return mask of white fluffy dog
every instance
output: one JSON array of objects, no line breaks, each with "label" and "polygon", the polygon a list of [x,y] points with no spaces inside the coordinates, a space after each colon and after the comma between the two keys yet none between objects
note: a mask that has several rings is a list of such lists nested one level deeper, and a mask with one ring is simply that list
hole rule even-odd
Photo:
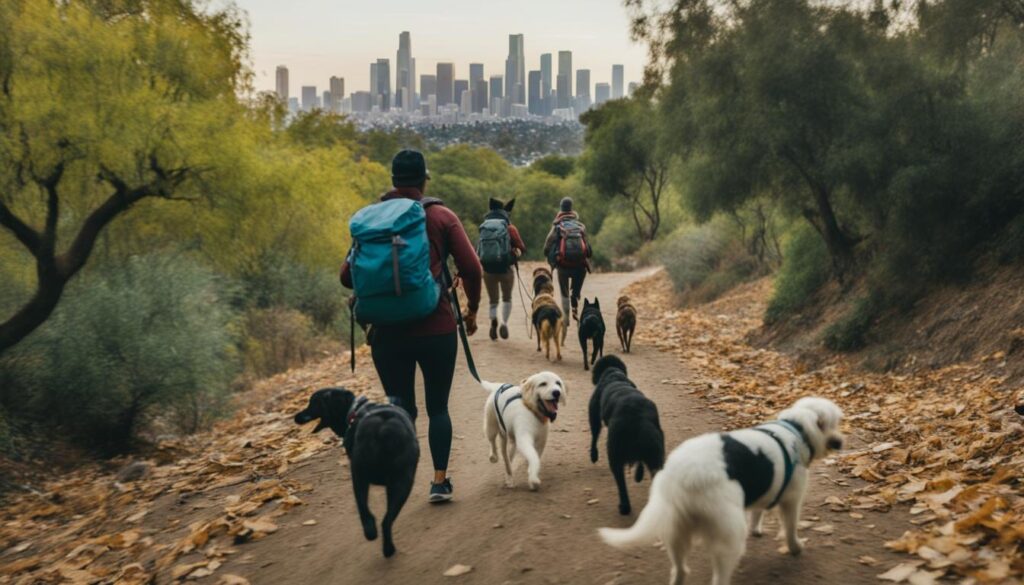
[{"label": "white fluffy dog", "polygon": [[672,564],[670,584],[680,585],[688,571],[685,561],[693,539],[700,538],[707,546],[712,559],[713,585],[727,585],[745,549],[747,526],[746,510],[751,510],[755,534],[760,534],[762,513],[778,504],[790,553],[799,554],[803,548],[797,534],[800,510],[807,487],[809,465],[830,451],[840,449],[843,437],[837,429],[843,413],[831,400],[810,397],[801,399],[778,415],[777,420],[752,428],[720,433],[709,433],[685,441],[670,454],[664,468],[653,480],[649,501],[632,527],[625,529],[600,528],[600,536],[609,546],[622,547],[649,544],[658,539],[663,541]]},{"label": "white fluffy dog", "polygon": [[496,439],[501,436],[501,450],[505,466],[507,487],[513,487],[512,460],[517,450],[527,462],[529,488],[534,491],[540,487],[540,459],[546,444],[549,422],[555,421],[560,403],[565,403],[567,396],[567,388],[561,378],[552,372],[545,371],[533,375],[522,381],[518,386],[510,384],[500,384],[484,381],[480,383],[490,394],[484,406],[484,433],[490,443],[490,461],[494,464],[498,461]]}]

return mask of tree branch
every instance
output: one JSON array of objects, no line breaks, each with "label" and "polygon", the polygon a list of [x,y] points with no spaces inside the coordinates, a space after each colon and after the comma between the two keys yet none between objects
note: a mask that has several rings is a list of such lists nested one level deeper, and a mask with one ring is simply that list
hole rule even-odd
[{"label": "tree branch", "polygon": [[8,229],[15,237],[33,256],[37,256],[41,239],[40,233],[30,226],[14,214],[4,202],[0,199],[0,225]]}]

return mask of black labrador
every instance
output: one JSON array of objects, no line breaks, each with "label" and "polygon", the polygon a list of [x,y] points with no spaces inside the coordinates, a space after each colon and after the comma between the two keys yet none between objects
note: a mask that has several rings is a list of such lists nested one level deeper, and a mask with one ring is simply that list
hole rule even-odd
[{"label": "black labrador", "polygon": [[374,403],[343,388],[326,388],[317,391],[310,397],[308,407],[294,416],[296,424],[304,424],[319,418],[314,433],[328,427],[343,440],[350,463],[354,493],[365,537],[371,541],[377,538],[376,519],[368,508],[367,499],[370,484],[386,487],[387,510],[381,525],[383,533],[383,555],[390,558],[396,551],[392,537],[392,526],[408,497],[413,485],[420,452],[413,423],[406,412],[395,405]]},{"label": "black labrador", "polygon": [[627,376],[626,366],[618,357],[610,355],[599,359],[594,367],[592,378],[595,388],[589,403],[589,418],[592,436],[590,457],[595,464],[598,459],[597,441],[601,431],[602,422],[608,427],[607,452],[610,467],[619,491],[619,512],[627,516],[631,510],[625,477],[625,466],[636,463],[635,479],[639,483],[643,478],[643,471],[645,464],[653,476],[664,466],[665,456],[664,435],[661,429],[656,405],[641,393]]},{"label": "black labrador", "polygon": [[[603,345],[606,328],[600,308],[599,299],[595,297],[595,302],[591,303],[585,298],[579,321],[578,330],[579,339],[583,355],[584,370],[589,370],[589,366],[597,360],[599,355],[603,357]],[[592,340],[593,350],[592,356],[588,359],[587,340]]]}]

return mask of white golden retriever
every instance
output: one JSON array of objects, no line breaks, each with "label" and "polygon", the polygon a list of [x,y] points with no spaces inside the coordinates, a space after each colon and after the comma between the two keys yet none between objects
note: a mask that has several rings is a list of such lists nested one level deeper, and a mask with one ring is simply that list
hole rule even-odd
[{"label": "white golden retriever", "polygon": [[490,393],[484,407],[484,432],[490,444],[490,461],[495,464],[498,460],[496,439],[501,436],[501,450],[504,461],[506,474],[505,481],[507,487],[513,487],[512,460],[517,450],[527,462],[528,481],[531,491],[540,487],[540,460],[546,444],[549,422],[555,421],[560,403],[566,402],[567,388],[561,378],[552,372],[545,371],[533,375],[522,381],[519,385],[503,384],[481,381],[483,388]]},{"label": "white golden retriever", "polygon": [[649,501],[632,527],[625,529],[600,528],[600,536],[608,544],[618,548],[652,543],[659,538],[663,541],[672,564],[670,585],[681,584],[687,572],[686,557],[694,538],[703,539],[712,558],[713,585],[727,585],[744,551],[747,529],[746,509],[751,511],[755,534],[761,534],[761,515],[778,504],[790,553],[799,554],[803,548],[797,534],[800,510],[807,487],[809,465],[830,451],[841,449],[843,437],[837,429],[843,413],[838,406],[824,398],[809,397],[801,399],[778,415],[777,420],[752,428],[720,433],[709,433],[685,441],[670,454],[664,468],[653,480]]}]

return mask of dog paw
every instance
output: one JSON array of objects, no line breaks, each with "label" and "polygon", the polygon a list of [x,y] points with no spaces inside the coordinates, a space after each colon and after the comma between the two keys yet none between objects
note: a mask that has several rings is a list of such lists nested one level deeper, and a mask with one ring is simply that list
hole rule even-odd
[{"label": "dog paw", "polygon": [[376,539],[378,535],[377,527],[373,524],[368,525],[364,525],[364,535],[367,540],[372,541]]},{"label": "dog paw", "polygon": [[789,553],[793,556],[797,556],[801,554],[804,549],[804,545],[801,540],[797,540],[788,542],[788,547]]},{"label": "dog paw", "polygon": [[511,489],[515,487],[515,485],[514,480],[510,477],[505,479],[505,486],[507,489]]},{"label": "dog paw", "polygon": [[530,479],[529,482],[529,489],[532,491],[536,491],[540,488],[541,482],[539,479]]},{"label": "dog paw", "polygon": [[596,463],[598,460],[598,452],[596,448],[595,448],[591,450],[590,455],[590,459],[592,463]]},{"label": "dog paw", "polygon": [[396,550],[395,546],[390,542],[385,542],[383,548],[383,554],[385,558],[390,558],[395,554]]},{"label": "dog paw", "polygon": [[498,459],[498,458],[497,454],[493,453],[489,455],[489,461],[492,463],[497,463]]},{"label": "dog paw", "polygon": [[619,509],[619,513],[622,515],[629,515],[631,512],[631,506],[629,503],[621,504],[620,502]]},{"label": "dog paw", "polygon": [[764,534],[763,528],[762,528],[758,526],[753,528],[752,527],[751,533],[753,536],[758,537],[762,537]]}]

